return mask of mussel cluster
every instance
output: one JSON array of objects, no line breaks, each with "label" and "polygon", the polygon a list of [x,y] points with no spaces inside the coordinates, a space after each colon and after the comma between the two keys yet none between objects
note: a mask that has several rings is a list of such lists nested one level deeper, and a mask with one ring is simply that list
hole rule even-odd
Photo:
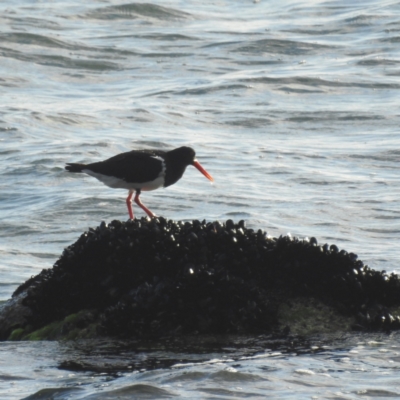
[{"label": "mussel cluster", "polygon": [[189,222],[167,220],[163,218],[144,218],[122,222],[116,220],[107,225],[104,221],[95,229],[89,229],[72,245],[66,248],[54,267],[43,271],[20,286],[12,296],[25,292],[24,304],[33,311],[28,323],[34,330],[83,309],[95,310],[101,320],[101,333],[113,336],[138,337],[155,337],[171,334],[218,333],[264,333],[274,331],[278,325],[278,310],[283,302],[300,296],[316,298],[345,315],[357,316],[357,329],[395,329],[400,327],[400,318],[388,310],[400,304],[400,281],[397,275],[373,270],[358,260],[356,255],[326,244],[320,247],[315,238],[301,239],[285,236],[274,238],[268,237],[265,232],[246,228],[244,221],[209,222],[196,220]]}]

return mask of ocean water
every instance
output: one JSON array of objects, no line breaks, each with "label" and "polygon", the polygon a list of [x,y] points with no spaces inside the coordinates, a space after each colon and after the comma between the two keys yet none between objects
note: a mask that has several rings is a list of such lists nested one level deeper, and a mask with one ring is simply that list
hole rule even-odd
[{"label": "ocean water", "polygon": [[[75,241],[83,231],[104,221],[128,218],[125,202],[126,191],[110,189],[90,177],[65,173],[65,162],[94,162],[131,149],[151,148],[170,149],[188,144],[196,150],[199,161],[216,178],[213,185],[191,167],[174,187],[141,194],[142,201],[155,213],[171,219],[246,220],[249,227],[265,229],[272,236],[289,233],[302,237],[316,237],[320,243],[329,243],[353,252],[372,268],[400,273],[400,128],[400,3],[396,1],[199,1],[152,1],[147,3],[106,0],[85,2],[28,0],[17,2],[5,0],[0,4],[0,231],[0,301],[7,300],[20,283],[54,264],[64,247]],[[155,343],[145,345],[105,344],[97,352],[91,343],[0,343],[0,397],[6,399],[83,399],[184,397],[207,399],[243,397],[358,399],[400,397],[400,340],[396,334],[315,338],[305,343],[270,343],[267,338],[219,338],[212,346],[197,339],[183,346]],[[94,353],[89,365],[118,362],[115,368],[58,369],[68,361]],[[134,206],[135,214],[142,217],[143,212]]]}]

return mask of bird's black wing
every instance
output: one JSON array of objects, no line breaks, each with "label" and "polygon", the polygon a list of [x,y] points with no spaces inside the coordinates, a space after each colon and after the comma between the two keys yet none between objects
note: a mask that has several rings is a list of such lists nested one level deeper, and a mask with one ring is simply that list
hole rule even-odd
[{"label": "bird's black wing", "polygon": [[139,151],[135,150],[114,156],[104,161],[88,164],[85,168],[102,175],[113,176],[128,182],[141,183],[151,181],[157,178],[162,171],[162,158],[165,153],[164,151],[154,150],[143,150]]}]

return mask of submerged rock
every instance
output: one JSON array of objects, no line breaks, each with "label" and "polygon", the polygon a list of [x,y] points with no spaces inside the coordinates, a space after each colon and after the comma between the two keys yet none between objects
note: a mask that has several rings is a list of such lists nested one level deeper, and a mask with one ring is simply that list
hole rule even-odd
[{"label": "submerged rock", "polygon": [[[358,260],[356,255],[326,244],[320,247],[315,238],[301,240],[287,236],[272,238],[260,230],[247,229],[244,222],[171,221],[161,218],[123,221],[113,221],[108,225],[103,222],[95,229],[91,229],[65,250],[52,269],[44,270],[21,285],[13,294],[13,298],[20,298],[25,312],[23,320],[17,319],[14,324],[2,325],[2,314],[0,309],[0,339],[7,339],[14,329],[13,338],[46,338],[46,327],[53,323],[50,337],[92,337],[98,335],[139,338],[181,334],[190,334],[294,332],[304,333],[322,331],[356,329],[398,329],[400,325],[399,313],[395,308],[400,306],[400,281],[397,275],[373,270]],[[39,329],[44,335],[34,335]]]}]

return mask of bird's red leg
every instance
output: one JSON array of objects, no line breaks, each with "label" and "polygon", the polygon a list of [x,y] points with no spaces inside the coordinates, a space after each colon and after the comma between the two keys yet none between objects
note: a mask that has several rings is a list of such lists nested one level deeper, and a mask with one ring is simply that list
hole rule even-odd
[{"label": "bird's red leg", "polygon": [[136,204],[140,206],[147,214],[150,218],[156,217],[156,215],[149,210],[141,201],[139,197],[141,192],[139,191],[141,190],[137,190],[136,193],[134,200]]},{"label": "bird's red leg", "polygon": [[126,200],[126,203],[127,205],[130,218],[130,219],[134,219],[133,211],[132,210],[132,206],[131,202],[132,198],[134,192],[133,191],[129,191],[129,194]]}]

